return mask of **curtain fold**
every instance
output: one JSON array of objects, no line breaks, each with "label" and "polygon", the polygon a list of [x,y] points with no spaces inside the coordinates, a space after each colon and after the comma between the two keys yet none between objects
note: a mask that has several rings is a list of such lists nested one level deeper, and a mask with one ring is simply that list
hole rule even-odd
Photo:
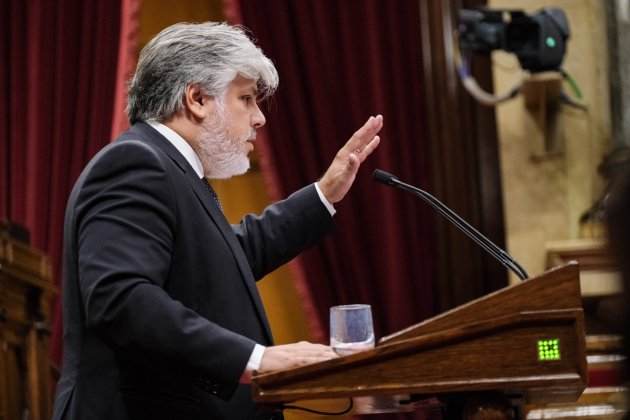
[{"label": "curtain fold", "polygon": [[[0,121],[0,217],[25,226],[30,232],[32,245],[48,254],[52,263],[55,282],[59,284],[61,277],[61,261],[64,211],[68,196],[74,182],[87,161],[112,139],[114,109],[124,107],[124,101],[116,99],[123,91],[115,88],[122,72],[115,71],[121,65],[127,69],[134,55],[118,53],[123,39],[128,50],[133,44],[133,14],[126,14],[128,32],[121,36],[123,12],[139,4],[139,0],[102,0],[86,2],[80,0],[34,1],[9,0],[0,3],[0,54],[3,64],[0,68],[0,110],[2,117]],[[61,319],[58,302],[55,311],[51,349],[53,361],[59,362],[61,358]]]}]

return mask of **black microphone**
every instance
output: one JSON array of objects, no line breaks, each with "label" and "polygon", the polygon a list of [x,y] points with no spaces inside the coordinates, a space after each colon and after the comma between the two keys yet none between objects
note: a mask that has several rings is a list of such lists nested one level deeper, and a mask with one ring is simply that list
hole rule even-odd
[{"label": "black microphone", "polygon": [[490,240],[435,197],[423,190],[399,180],[396,176],[379,169],[376,169],[373,174],[375,180],[389,186],[396,187],[412,193],[418,196],[434,208],[439,213],[457,227],[475,242],[496,259],[505,267],[513,272],[522,280],[526,280],[529,276],[522,266],[504,250],[499,247]]}]

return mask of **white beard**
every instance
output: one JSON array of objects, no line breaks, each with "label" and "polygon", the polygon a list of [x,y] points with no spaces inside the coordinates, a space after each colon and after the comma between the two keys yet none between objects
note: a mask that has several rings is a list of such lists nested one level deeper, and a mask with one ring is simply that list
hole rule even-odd
[{"label": "white beard", "polygon": [[246,173],[251,165],[248,156],[248,152],[244,150],[244,146],[247,140],[255,138],[256,134],[255,129],[252,129],[250,133],[236,138],[227,134],[227,119],[222,110],[218,110],[214,117],[203,127],[199,142],[199,155],[204,171],[204,177],[212,179],[225,179]]}]

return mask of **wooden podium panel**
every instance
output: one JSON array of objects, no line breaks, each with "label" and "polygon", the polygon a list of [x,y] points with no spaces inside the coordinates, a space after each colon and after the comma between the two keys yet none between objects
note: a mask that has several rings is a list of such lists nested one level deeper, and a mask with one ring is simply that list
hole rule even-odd
[{"label": "wooden podium panel", "polygon": [[404,394],[427,396],[490,391],[520,396],[525,402],[576,401],[587,384],[583,312],[581,307],[578,264],[570,264],[524,282],[505,288],[382,339],[377,347],[368,351],[299,368],[253,377],[254,397],[258,402],[276,404],[305,399]]},{"label": "wooden podium panel", "polygon": [[380,343],[385,343],[429,333],[458,325],[477,322],[524,311],[546,311],[564,309],[573,309],[582,311],[582,301],[580,292],[579,273],[578,264],[572,263],[559,268],[552,269],[539,276],[504,288],[443,313],[423,322],[382,338]]}]

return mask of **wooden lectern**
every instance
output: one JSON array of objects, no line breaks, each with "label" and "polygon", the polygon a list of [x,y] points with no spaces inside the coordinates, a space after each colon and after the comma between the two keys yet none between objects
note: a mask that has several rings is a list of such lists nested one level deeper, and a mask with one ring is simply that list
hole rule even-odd
[{"label": "wooden lectern", "polygon": [[584,321],[577,263],[570,263],[526,281],[507,287],[386,337],[372,350],[295,369],[256,376],[253,380],[254,399],[260,403],[279,405],[298,400],[406,394],[408,403],[436,397],[447,407],[455,401],[465,401],[469,396],[496,395],[517,407],[524,403],[540,403],[577,400],[587,385]]}]

